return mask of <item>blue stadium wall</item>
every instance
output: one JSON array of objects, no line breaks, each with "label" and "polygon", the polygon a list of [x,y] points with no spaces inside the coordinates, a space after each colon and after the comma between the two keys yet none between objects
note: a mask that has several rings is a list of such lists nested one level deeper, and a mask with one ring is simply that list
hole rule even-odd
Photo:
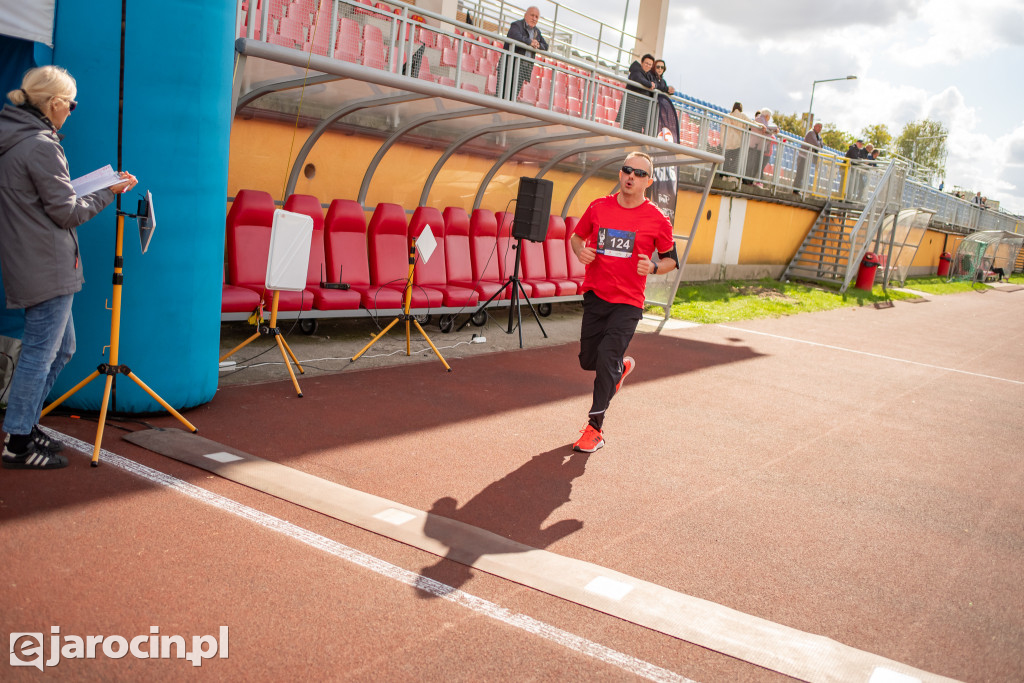
[{"label": "blue stadium wall", "polygon": [[[153,193],[157,227],[148,251],[142,255],[136,221],[125,221],[120,360],[174,408],[184,409],[210,401],[217,388],[223,243],[229,147],[233,44],[234,3],[203,0],[128,1],[125,45],[122,167],[136,175],[140,192],[123,195],[122,209],[133,213],[146,189]],[[58,1],[53,63],[66,67],[77,79],[79,105],[62,131],[73,178],[106,164],[117,166],[121,0]],[[74,300],[78,352],[59,377],[50,398],[58,397],[110,358],[104,348],[109,343],[116,226],[116,214],[113,206],[79,229],[86,284]],[[117,378],[115,411],[127,413],[163,412],[161,406],[125,376]],[[101,405],[103,382],[98,378],[65,402],[68,407],[95,411]]]}]

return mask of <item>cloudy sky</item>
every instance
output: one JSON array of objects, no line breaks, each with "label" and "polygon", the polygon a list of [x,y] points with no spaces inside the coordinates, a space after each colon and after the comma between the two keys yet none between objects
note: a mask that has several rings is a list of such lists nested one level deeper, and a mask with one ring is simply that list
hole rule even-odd
[{"label": "cloudy sky", "polygon": [[[960,186],[1001,201],[1003,208],[1024,215],[1024,8],[1023,0],[859,0],[791,0],[755,2],[748,0],[670,0],[664,59],[668,64],[667,81],[680,91],[727,108],[738,99],[749,112],[765,106],[783,114],[807,111],[812,81],[854,74],[858,79],[817,84],[814,94],[815,120],[834,123],[839,128],[855,134],[870,124],[884,123],[895,136],[907,122],[926,118],[941,121],[949,131],[946,188]],[[569,0],[566,4],[613,25],[622,26],[627,0]],[[633,30],[640,0],[630,0],[629,30]],[[538,3],[546,19],[551,16],[550,4]]]}]

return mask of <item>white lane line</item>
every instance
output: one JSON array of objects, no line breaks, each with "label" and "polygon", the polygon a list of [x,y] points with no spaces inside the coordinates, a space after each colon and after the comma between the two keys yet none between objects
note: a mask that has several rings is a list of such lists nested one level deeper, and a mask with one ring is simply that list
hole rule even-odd
[{"label": "white lane line", "polygon": [[905,359],[816,342],[758,331],[742,328],[719,324],[718,327],[731,330],[770,337],[782,340],[789,341],[861,355],[949,372],[1006,382],[1019,385],[1024,385],[1024,381],[1016,380],[977,373]]},{"label": "white lane line", "polygon": [[[275,517],[108,451],[101,448],[101,459],[104,465],[116,467],[157,485],[173,489],[189,497],[257,524],[383,576],[434,595],[506,624],[652,681],[680,683],[696,683],[690,679],[650,663],[617,651],[522,614],[513,612],[492,602],[402,568]],[[93,445],[47,428],[50,435],[81,453],[92,453]]]}]

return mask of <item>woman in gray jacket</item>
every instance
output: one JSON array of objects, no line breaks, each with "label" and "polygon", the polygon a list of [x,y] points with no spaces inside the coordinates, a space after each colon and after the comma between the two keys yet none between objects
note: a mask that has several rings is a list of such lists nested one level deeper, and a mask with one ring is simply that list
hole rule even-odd
[{"label": "woman in gray jacket", "polygon": [[43,403],[60,372],[75,350],[75,334],[71,311],[74,293],[80,290],[84,280],[76,229],[111,203],[115,194],[129,191],[138,181],[129,173],[121,172],[121,182],[85,196],[77,196],[72,186],[67,161],[57,133],[76,106],[76,83],[67,71],[54,65],[30,69],[24,76],[21,88],[7,93],[11,104],[0,110],[0,262],[7,307],[25,309],[25,324],[19,360],[12,377],[3,429],[7,435],[1,459],[5,469],[53,469],[67,466],[67,459],[57,454],[61,445],[44,434],[37,426]]}]

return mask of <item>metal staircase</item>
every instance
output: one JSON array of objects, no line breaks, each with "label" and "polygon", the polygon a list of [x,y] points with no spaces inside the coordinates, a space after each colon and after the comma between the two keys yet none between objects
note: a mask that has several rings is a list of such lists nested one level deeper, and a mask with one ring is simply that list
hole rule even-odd
[{"label": "metal staircase", "polygon": [[829,284],[840,284],[840,292],[845,292],[856,273],[858,265],[872,243],[876,242],[886,216],[899,214],[901,206],[901,196],[907,170],[903,164],[891,163],[874,189],[866,204],[862,206],[828,201],[781,277]]},{"label": "metal staircase", "polygon": [[851,234],[863,212],[861,207],[849,204],[829,201],[825,205],[802,244],[784,272],[783,279],[798,279],[831,284],[842,283],[846,274],[847,265],[850,259]]}]

